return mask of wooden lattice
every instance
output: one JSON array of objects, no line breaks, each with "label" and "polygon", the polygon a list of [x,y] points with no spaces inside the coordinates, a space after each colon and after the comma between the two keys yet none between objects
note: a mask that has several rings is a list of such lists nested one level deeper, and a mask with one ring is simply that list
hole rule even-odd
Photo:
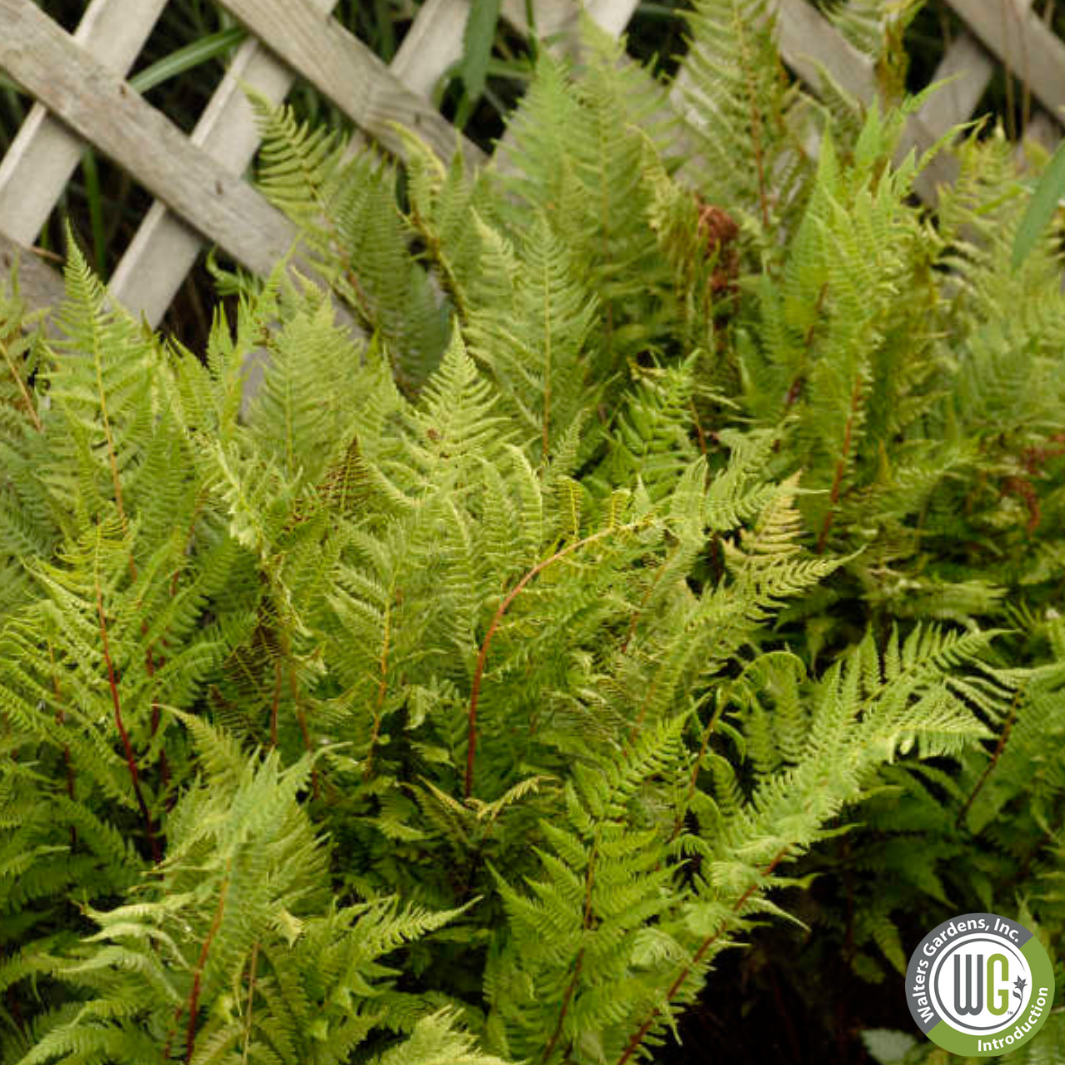
[{"label": "wooden lattice", "polygon": [[[298,74],[333,102],[367,136],[402,155],[394,122],[413,128],[444,157],[451,153],[459,136],[428,100],[434,85],[460,55],[470,0],[426,0],[390,66],[330,17],[337,0],[217,0],[250,31],[190,136],[185,134],[135,92],[125,79],[168,0],[92,0],[73,36],[66,33],[31,0],[0,0],[0,66],[37,100],[0,166],[0,270],[10,267],[18,254],[23,293],[31,304],[46,306],[58,297],[59,275],[24,250],[32,245],[63,192],[87,142],[112,159],[156,198],[108,283],[113,297],[154,324],[161,319],[204,243],[216,244],[249,270],[266,273],[294,242],[293,226],[243,178],[259,144],[256,126],[242,86],[249,85],[279,103]],[[1052,145],[1065,119],[1065,46],[1036,15],[1029,0],[947,0],[970,30],[947,49],[935,78],[954,77],[910,120],[909,142],[922,149],[972,114],[998,64],[1005,63],[1041,107],[1026,132]],[[776,0],[781,53],[797,75],[817,87],[826,69],[840,86],[865,103],[877,93],[875,70],[807,0]],[[563,40],[576,29],[578,0],[534,0],[536,24],[541,34]],[[586,0],[585,10],[611,34],[624,33],[638,0]],[[934,199],[936,184],[950,180],[949,163],[944,159],[923,176],[920,195]],[[518,31],[525,29],[525,0],[504,0],[503,14]],[[463,148],[472,165],[482,163],[485,154],[467,141]]]}]

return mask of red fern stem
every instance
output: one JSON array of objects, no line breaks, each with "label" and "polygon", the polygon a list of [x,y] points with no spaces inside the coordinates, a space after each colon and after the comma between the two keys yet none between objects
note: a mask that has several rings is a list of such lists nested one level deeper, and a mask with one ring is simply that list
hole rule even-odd
[{"label": "red fern stem", "polygon": [[[690,961],[681,971],[667,990],[665,1000],[667,1004],[671,1002],[711,946],[720,936],[727,925],[723,923],[715,931],[705,938]],[[661,1006],[656,1006],[629,1040],[621,1056],[616,1065],[625,1065],[640,1046],[661,1010]],[[760,874],[758,880],[749,887],[732,906],[732,911],[737,914],[759,887],[760,882],[770,875],[785,857],[789,848],[785,845]]]},{"label": "red fern stem", "polygon": [[193,978],[188,1007],[189,1018],[186,1034],[186,1051],[185,1060],[187,1064],[191,1062],[195,1047],[196,1035],[195,1031],[202,985],[202,977],[212,944],[216,936],[222,920],[229,883],[229,870],[222,883],[217,907],[209,930],[202,945]]},{"label": "red fern stem", "polygon": [[[556,1026],[551,1038],[543,1054],[541,1061],[546,1065],[562,1033],[564,1023],[580,978],[585,954],[585,946],[582,946],[576,955],[571,978],[564,993]],[[596,853],[594,846],[589,858],[585,881],[585,897],[583,911],[582,927],[586,930],[592,926],[592,894]]]},{"label": "red fern stem", "polygon": [[469,799],[472,793],[476,750],[476,733],[477,711],[482,680],[489,647],[502,618],[513,602],[535,577],[552,564],[581,548],[617,533],[637,529],[637,523],[605,529],[570,544],[538,563],[523,576],[501,602],[489,625],[480,649],[474,675],[468,712],[467,757],[464,786],[465,798]]},{"label": "red fern stem", "polygon": [[854,425],[861,397],[862,379],[859,374],[855,380],[851,398],[850,411],[845,428],[840,457],[837,461],[830,496],[830,505],[819,536],[816,549],[818,554],[823,554],[830,530],[834,521],[836,509],[840,495],[843,478],[850,452]]},{"label": "red fern stem", "polygon": [[103,652],[106,665],[116,727],[119,733],[133,788],[142,816],[154,863],[158,864],[161,859],[161,853],[150,813],[142,791],[135,757],[127,730],[124,724],[118,688],[118,680],[110,651],[107,627],[100,585],[96,582],[96,601]]}]

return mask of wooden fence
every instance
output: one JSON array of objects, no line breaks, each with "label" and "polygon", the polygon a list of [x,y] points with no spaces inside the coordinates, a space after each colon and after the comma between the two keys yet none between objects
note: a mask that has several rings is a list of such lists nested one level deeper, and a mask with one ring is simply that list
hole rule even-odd
[{"label": "wooden fence", "polygon": [[[337,0],[217,0],[251,32],[189,136],[136,93],[125,79],[168,0],[91,0],[74,35],[67,34],[31,0],[0,0],[0,67],[37,100],[0,165],[0,273],[19,257],[22,293],[33,306],[53,304],[60,289],[59,275],[29,251],[76,167],[87,142],[109,157],[156,198],[107,284],[114,298],[156,325],[206,242],[217,245],[252,272],[267,272],[294,240],[293,226],[243,178],[258,146],[256,126],[242,86],[251,85],[267,98],[280,103],[298,74],[328,98],[366,135],[401,155],[403,149],[391,123],[412,127],[444,157],[452,152],[458,135],[428,100],[433,86],[461,54],[469,0],[426,0],[390,66],[330,17]],[[1065,118],[1065,44],[1040,20],[1029,0],[947,0],[969,29],[946,50],[935,79],[955,78],[910,119],[909,141],[922,148],[971,115],[998,65],[1005,64],[1039,106],[1027,132],[1050,144],[1058,140]],[[869,59],[853,48],[807,0],[775,0],[781,55],[798,76],[816,86],[823,66],[844,89],[867,103],[876,96],[876,76]],[[572,34],[578,18],[579,0],[533,0],[537,29],[543,36]],[[611,34],[624,33],[638,0],[585,0],[586,11]],[[525,28],[525,0],[503,0],[503,15],[519,32]],[[950,179],[949,165],[942,159],[918,191],[933,199],[936,184]],[[476,165],[485,157],[475,145],[465,143],[466,156]]]}]

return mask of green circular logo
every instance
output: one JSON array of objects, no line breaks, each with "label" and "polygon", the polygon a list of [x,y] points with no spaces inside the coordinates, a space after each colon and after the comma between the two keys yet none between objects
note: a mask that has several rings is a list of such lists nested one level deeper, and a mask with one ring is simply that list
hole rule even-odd
[{"label": "green circular logo", "polygon": [[1053,966],[1044,948],[1027,928],[1009,919],[990,913],[969,913],[945,921],[926,935],[911,956],[907,971],[907,1000],[916,1025],[936,1044],[949,1052],[969,1056],[996,1056],[1030,1041],[1048,1017],[1054,998]]}]

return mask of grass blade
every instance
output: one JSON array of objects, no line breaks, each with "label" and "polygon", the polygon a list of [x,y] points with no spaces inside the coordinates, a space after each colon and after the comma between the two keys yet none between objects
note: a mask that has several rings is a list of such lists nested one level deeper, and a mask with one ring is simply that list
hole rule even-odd
[{"label": "grass blade", "polygon": [[1015,269],[1023,263],[1051,221],[1065,191],[1065,141],[1057,149],[1035,187],[1031,200],[1018,228],[1014,243],[1012,261]]},{"label": "grass blade", "polygon": [[223,56],[231,49],[243,41],[247,35],[244,27],[230,27],[200,38],[188,45],[176,50],[139,72],[129,80],[130,86],[139,93],[143,93],[208,61]]},{"label": "grass blade", "polygon": [[[467,19],[464,35],[464,54],[458,72],[463,85],[465,110],[470,110],[483,93],[486,85],[488,66],[492,51],[499,15],[501,0],[473,0]],[[460,128],[465,121],[458,121]]]}]

